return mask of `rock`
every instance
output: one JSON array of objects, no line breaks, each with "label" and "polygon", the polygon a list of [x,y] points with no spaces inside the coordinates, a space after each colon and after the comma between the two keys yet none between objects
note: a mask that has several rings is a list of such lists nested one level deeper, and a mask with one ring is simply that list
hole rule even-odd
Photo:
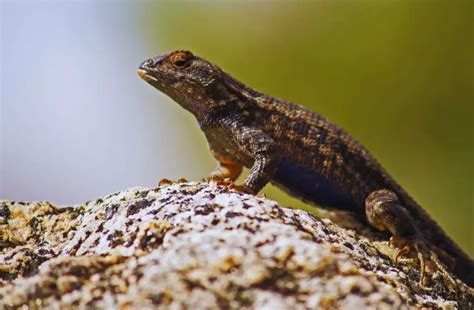
[{"label": "rock", "polygon": [[457,294],[450,291],[435,272],[431,277],[431,286],[425,289],[418,284],[419,275],[416,259],[394,264],[385,241],[376,241],[378,236],[363,237],[354,232],[340,227],[327,220],[316,218],[305,211],[282,208],[274,201],[241,193],[213,184],[189,182],[172,184],[153,189],[140,188],[125,190],[85,204],[66,208],[53,206],[46,202],[27,203],[4,201],[0,203],[0,308],[32,307],[65,308],[91,307],[111,309],[122,307],[135,308],[206,309],[313,309],[318,307],[355,309],[370,308],[386,309],[420,307],[473,308],[473,290],[463,285]]}]

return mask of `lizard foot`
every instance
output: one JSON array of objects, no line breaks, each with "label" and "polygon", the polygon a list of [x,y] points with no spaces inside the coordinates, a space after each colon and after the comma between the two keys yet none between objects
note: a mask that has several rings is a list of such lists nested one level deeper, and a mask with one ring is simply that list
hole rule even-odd
[{"label": "lizard foot", "polygon": [[458,291],[458,286],[455,280],[451,275],[444,264],[439,260],[438,256],[433,249],[430,248],[427,243],[418,237],[414,239],[410,238],[410,240],[399,238],[391,237],[389,243],[390,246],[395,246],[400,248],[395,257],[395,261],[398,262],[399,258],[408,254],[414,250],[417,256],[420,267],[420,274],[419,285],[425,289],[428,281],[427,276],[428,270],[430,274],[432,274],[437,271],[441,274],[443,280],[451,291],[456,292]]},{"label": "lizard foot", "polygon": [[[418,230],[410,213],[401,204],[396,194],[388,189],[381,189],[368,195],[365,202],[367,219],[370,224],[381,231],[388,230],[393,236],[390,240],[389,244],[400,249],[396,255],[395,260],[398,262],[399,257],[410,253],[412,249],[416,252],[420,267],[420,286],[425,287],[427,283],[426,270],[430,267],[434,266],[434,268],[429,268],[440,272],[444,281],[451,290],[458,291],[456,282],[452,277],[445,266],[438,257],[438,253],[443,256],[444,252],[437,248],[435,244],[429,244]],[[445,257],[441,257],[448,265],[450,260]]]},{"label": "lizard foot", "polygon": [[214,184],[227,187],[227,188],[235,190],[241,192],[246,193],[250,193],[249,189],[244,185],[238,185],[233,182],[230,178],[222,178],[218,176],[213,175],[208,178],[207,179],[208,182]]},{"label": "lizard foot", "polygon": [[170,185],[172,184],[179,183],[183,183],[188,182],[187,179],[183,178],[180,178],[176,181],[171,180],[166,178],[161,179],[158,183],[158,186]]}]

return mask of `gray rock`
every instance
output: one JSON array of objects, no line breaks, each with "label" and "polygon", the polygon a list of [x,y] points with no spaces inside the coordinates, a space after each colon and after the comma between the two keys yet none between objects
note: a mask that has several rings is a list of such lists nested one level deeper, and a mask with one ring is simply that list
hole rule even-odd
[{"label": "gray rock", "polygon": [[435,271],[430,276],[430,287],[419,287],[417,261],[409,258],[396,264],[391,257],[394,252],[383,238],[379,240],[369,232],[363,236],[325,220],[316,218],[305,211],[282,208],[274,201],[241,193],[213,184],[189,182],[173,184],[153,189],[140,188],[125,190],[85,204],[66,208],[53,206],[46,202],[27,203],[4,201],[0,203],[0,309],[27,306],[33,308],[88,308],[245,309],[299,309],[330,308],[354,309],[371,308],[382,309],[422,307],[472,308],[473,290],[461,284],[457,293],[451,292]]}]

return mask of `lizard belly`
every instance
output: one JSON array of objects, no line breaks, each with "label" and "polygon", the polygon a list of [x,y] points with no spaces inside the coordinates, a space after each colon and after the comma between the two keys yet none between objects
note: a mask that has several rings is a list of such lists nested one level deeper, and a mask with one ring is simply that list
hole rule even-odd
[{"label": "lizard belly", "polygon": [[307,168],[299,166],[289,159],[283,159],[280,164],[274,179],[278,185],[282,186],[284,190],[288,191],[290,195],[293,195],[306,201],[312,203],[325,207],[331,207],[336,209],[349,210],[353,211],[361,208],[354,200],[338,186],[328,181],[325,177],[314,172]]}]

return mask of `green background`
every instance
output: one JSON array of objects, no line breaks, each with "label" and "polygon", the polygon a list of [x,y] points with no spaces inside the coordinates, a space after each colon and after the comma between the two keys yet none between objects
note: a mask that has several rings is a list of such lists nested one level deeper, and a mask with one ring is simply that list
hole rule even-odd
[{"label": "green background", "polygon": [[[141,19],[149,41],[147,49],[159,53],[180,48],[187,49],[213,62],[248,85],[263,92],[301,104],[325,116],[342,127],[367,147],[389,172],[445,229],[472,256],[474,252],[473,233],[473,73],[473,1],[365,1],[226,1],[218,2],[196,1],[165,1],[143,7]],[[210,154],[201,146],[206,143],[198,128],[182,111],[182,123],[191,134],[182,138],[184,143],[195,143],[199,153],[193,155],[204,161],[209,160]],[[269,197],[289,206],[307,208],[303,204],[268,186],[265,191]]]}]

